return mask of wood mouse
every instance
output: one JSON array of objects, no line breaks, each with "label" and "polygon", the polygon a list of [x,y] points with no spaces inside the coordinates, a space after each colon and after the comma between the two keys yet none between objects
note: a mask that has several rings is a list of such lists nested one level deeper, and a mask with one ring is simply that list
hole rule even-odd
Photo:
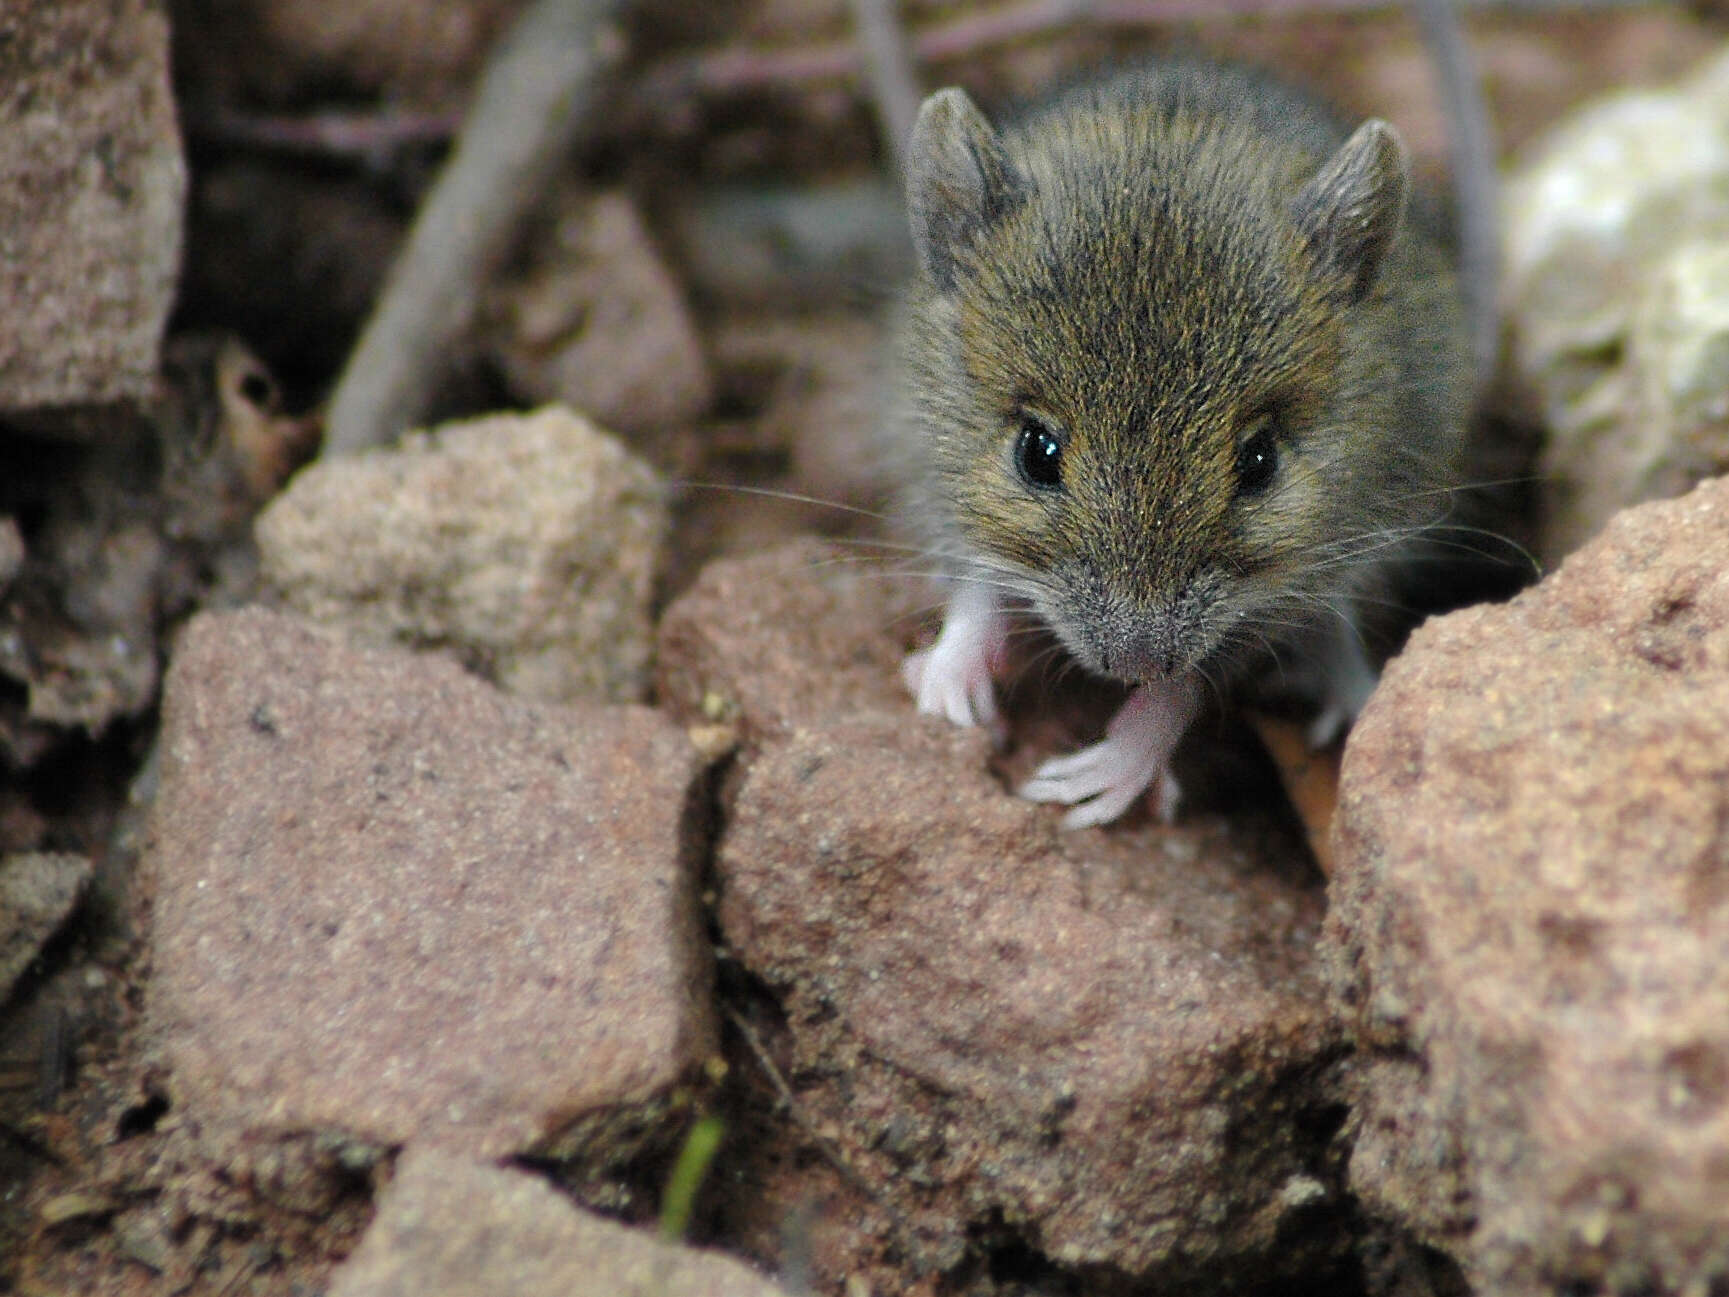
[{"label": "wood mouse", "polygon": [[1427,222],[1413,215],[1407,151],[1391,125],[1372,119],[1350,131],[1308,96],[1258,72],[1192,58],[1168,58],[1070,89],[998,129],[961,89],[944,89],[923,102],[907,149],[907,205],[918,265],[901,317],[899,406],[885,425],[907,522],[950,583],[942,633],[904,666],[920,710],[963,724],[998,725],[994,688],[1015,609],[1031,610],[1085,669],[1135,686],[1099,743],[1046,763],[1020,791],[1026,798],[1071,804],[1067,826],[1109,823],[1151,787],[1167,819],[1179,795],[1168,760],[1210,689],[1227,693],[1278,673],[1306,680],[1316,709],[1310,740],[1324,745],[1352,721],[1377,680],[1360,643],[1361,620],[1445,516],[1458,473],[1476,376],[1458,281]]}]

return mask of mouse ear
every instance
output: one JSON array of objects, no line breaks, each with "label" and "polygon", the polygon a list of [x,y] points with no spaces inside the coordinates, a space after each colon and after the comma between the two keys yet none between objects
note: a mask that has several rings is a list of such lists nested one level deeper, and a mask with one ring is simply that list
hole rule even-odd
[{"label": "mouse ear", "polygon": [[1396,131],[1384,121],[1372,119],[1363,123],[1302,188],[1295,200],[1293,213],[1323,276],[1337,282],[1346,304],[1356,304],[1367,294],[1402,222],[1409,189],[1409,160],[1406,148]]},{"label": "mouse ear", "polygon": [[1001,138],[970,97],[962,89],[950,87],[925,99],[913,128],[907,154],[907,194],[912,238],[921,264],[941,289],[953,287],[956,252],[967,240],[1011,210],[1025,196],[1027,182],[1006,154]]}]

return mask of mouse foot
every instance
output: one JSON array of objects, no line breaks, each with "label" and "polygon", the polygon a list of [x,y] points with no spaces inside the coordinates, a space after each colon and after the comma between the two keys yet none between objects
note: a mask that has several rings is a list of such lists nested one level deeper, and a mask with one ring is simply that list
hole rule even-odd
[{"label": "mouse foot", "polygon": [[1063,821],[1065,829],[1107,824],[1120,816],[1149,788],[1156,788],[1156,810],[1165,823],[1174,819],[1180,790],[1169,768],[1170,755],[1199,710],[1200,688],[1192,677],[1138,686],[1111,720],[1104,740],[1070,755],[1047,761],[1017,792],[1029,800],[1073,805]]},{"label": "mouse foot", "polygon": [[976,583],[964,583],[956,589],[946,608],[942,631],[931,647],[908,655],[902,666],[902,677],[915,698],[920,713],[944,717],[960,726],[985,726],[1000,736],[1001,724],[995,699],[994,676],[1001,667],[1007,640],[1007,621],[992,591]]}]

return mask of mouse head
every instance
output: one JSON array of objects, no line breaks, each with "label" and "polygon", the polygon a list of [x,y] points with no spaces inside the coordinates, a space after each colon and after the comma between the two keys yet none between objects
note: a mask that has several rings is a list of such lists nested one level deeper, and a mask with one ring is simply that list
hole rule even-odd
[{"label": "mouse head", "polygon": [[1408,186],[1405,150],[1390,126],[1371,120],[1328,156],[1266,139],[1244,127],[1095,98],[1000,135],[962,90],[947,89],[925,101],[909,145],[908,209],[923,280],[915,297],[909,356],[921,429],[950,531],[977,564],[1025,595],[1087,667],[1131,681],[1170,675],[1264,643],[1270,620],[1298,621],[1339,588],[1319,579],[1330,542],[1356,531],[1385,470],[1363,466],[1364,419],[1392,418],[1377,391],[1397,386],[1372,339],[1374,301],[1403,218]]}]

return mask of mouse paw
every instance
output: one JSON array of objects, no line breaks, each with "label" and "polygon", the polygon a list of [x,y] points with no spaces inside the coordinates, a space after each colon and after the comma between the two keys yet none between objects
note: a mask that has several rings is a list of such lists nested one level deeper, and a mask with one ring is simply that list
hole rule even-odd
[{"label": "mouse paw", "polygon": [[1200,689],[1192,678],[1139,686],[1111,720],[1104,740],[1071,755],[1046,761],[1018,793],[1029,800],[1066,804],[1075,807],[1063,819],[1065,829],[1107,824],[1122,815],[1144,791],[1156,787],[1157,812],[1166,823],[1174,818],[1180,790],[1169,768],[1170,756],[1199,709]]},{"label": "mouse paw", "polygon": [[1001,730],[994,690],[994,676],[1001,666],[1007,639],[1007,621],[991,590],[974,583],[965,583],[958,588],[946,608],[943,629],[931,647],[908,655],[902,667],[903,679],[916,699],[919,713],[944,717],[960,726],[986,726],[994,732]]},{"label": "mouse paw", "polygon": [[1166,764],[1159,764],[1150,769],[1141,752],[1109,738],[1063,758],[1047,761],[1017,792],[1026,799],[1074,806],[1061,821],[1065,829],[1107,824],[1119,817],[1149,788],[1154,789],[1159,816],[1168,823],[1173,819],[1181,791]]}]

